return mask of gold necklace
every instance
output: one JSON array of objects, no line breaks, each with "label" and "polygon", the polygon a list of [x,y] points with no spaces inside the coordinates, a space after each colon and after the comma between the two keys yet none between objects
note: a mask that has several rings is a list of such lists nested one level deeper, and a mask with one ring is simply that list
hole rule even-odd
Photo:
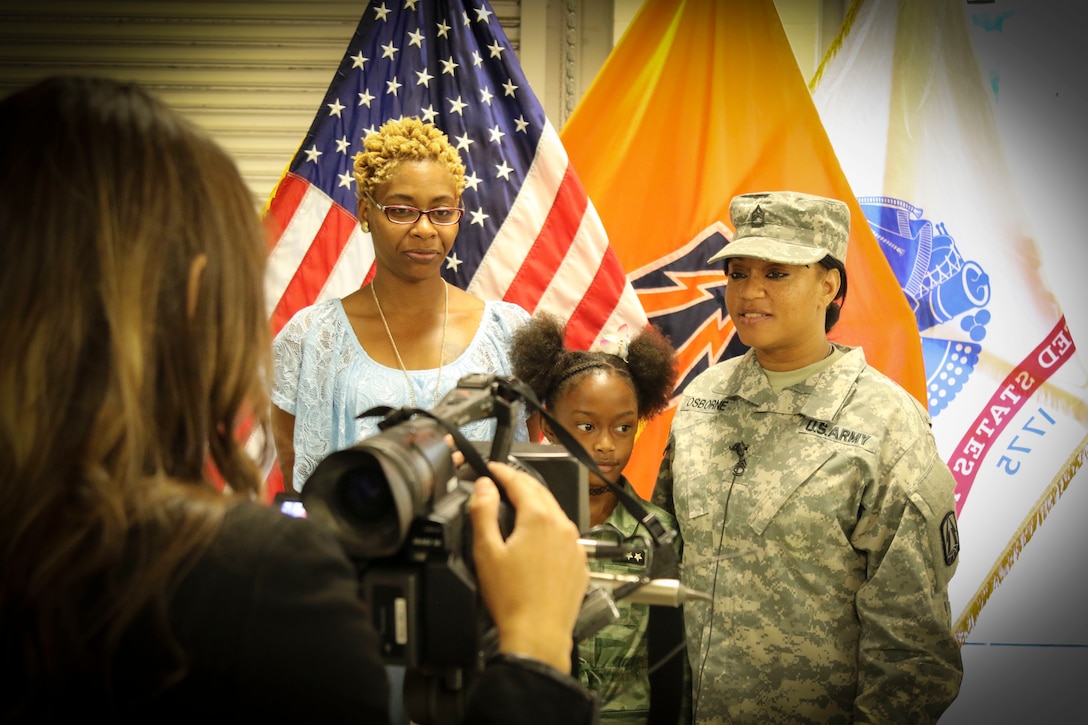
[{"label": "gold necklace", "polygon": [[[404,364],[375,291],[375,285],[372,281],[370,287],[375,304],[401,370],[404,375],[408,388],[412,408],[416,408],[416,399],[414,393],[414,387],[411,379]],[[433,407],[437,407],[441,383],[442,366],[448,321],[448,286],[443,279],[443,286],[445,295],[443,324],[438,369],[434,395]]]}]

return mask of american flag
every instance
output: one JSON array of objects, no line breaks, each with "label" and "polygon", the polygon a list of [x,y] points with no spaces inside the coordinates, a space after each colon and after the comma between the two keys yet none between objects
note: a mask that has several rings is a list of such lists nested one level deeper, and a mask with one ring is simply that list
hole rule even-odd
[{"label": "american flag", "polygon": [[370,239],[357,225],[353,156],[361,149],[362,139],[389,119],[415,115],[447,132],[466,164],[465,213],[456,242],[442,271],[446,280],[483,298],[511,300],[531,312],[541,309],[569,318],[568,345],[586,347],[602,332],[627,324],[638,330],[648,321],[556,133],[524,76],[509,42],[488,2],[388,0],[367,7],[310,128],[268,204],[265,220],[276,240],[269,253],[265,291],[274,333],[301,307],[356,290],[372,272],[373,254]]}]

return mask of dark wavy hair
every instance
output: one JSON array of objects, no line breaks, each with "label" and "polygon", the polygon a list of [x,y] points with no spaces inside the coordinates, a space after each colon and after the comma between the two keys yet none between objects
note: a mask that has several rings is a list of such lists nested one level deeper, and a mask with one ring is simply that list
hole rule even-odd
[{"label": "dark wavy hair", "polygon": [[514,375],[529,385],[542,403],[549,408],[585,374],[606,370],[629,381],[636,394],[639,418],[647,421],[662,412],[670,403],[678,375],[678,364],[675,349],[659,329],[651,325],[638,332],[630,341],[626,361],[617,355],[601,351],[570,350],[565,345],[565,324],[558,316],[538,312],[530,321],[518,329],[513,336],[511,355]]},{"label": "dark wavy hair", "polygon": [[[71,678],[81,678],[87,692],[114,690],[111,666],[127,643],[163,655],[162,672],[146,663],[140,675],[152,690],[182,677],[186,659],[168,623],[167,603],[177,580],[218,534],[227,500],[208,471],[213,468],[237,497],[256,497],[264,478],[236,427],[249,416],[270,442],[266,392],[271,353],[261,288],[266,247],[254,200],[231,157],[206,134],[174,110],[134,85],[96,78],[49,77],[0,101],[0,304],[0,390],[0,652],[14,697],[0,704],[0,721],[16,713],[68,707],[50,688]],[[195,281],[192,272],[199,258],[207,262]]]}]

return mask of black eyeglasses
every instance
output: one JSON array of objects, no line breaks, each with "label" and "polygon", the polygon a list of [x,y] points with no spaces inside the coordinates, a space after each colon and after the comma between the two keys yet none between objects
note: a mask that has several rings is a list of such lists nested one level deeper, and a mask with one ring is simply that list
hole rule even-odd
[{"label": "black eyeglasses", "polygon": [[455,207],[436,207],[428,210],[424,210],[404,205],[383,205],[373,198],[368,192],[363,192],[367,197],[378,209],[382,211],[390,222],[398,224],[415,224],[423,214],[426,214],[430,222],[435,225],[447,226],[458,223],[464,212],[463,208]]}]

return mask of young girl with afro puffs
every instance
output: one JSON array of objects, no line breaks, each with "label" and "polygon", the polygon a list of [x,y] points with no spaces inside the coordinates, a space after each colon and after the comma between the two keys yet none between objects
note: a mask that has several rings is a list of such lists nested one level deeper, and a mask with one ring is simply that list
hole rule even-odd
[{"label": "young girl with afro puffs", "polygon": [[[614,542],[641,534],[649,543],[649,532],[641,531],[639,519],[621,504],[610,482],[639,497],[622,473],[632,454],[640,425],[668,407],[677,377],[677,355],[668,340],[652,325],[629,339],[623,335],[603,336],[590,351],[566,349],[563,320],[540,312],[513,334],[511,356],[514,374],[532,388],[541,403],[560,425],[582,445],[609,482],[591,473],[589,484],[591,537]],[[687,665],[681,609],[628,602],[622,598],[616,602],[621,617],[577,645],[577,667],[582,683],[600,695],[602,723],[675,723],[688,721]],[[656,577],[677,577],[672,557],[653,557],[649,545],[645,553],[636,552],[616,561],[592,560],[589,566],[595,572]],[[643,505],[668,529],[676,529],[673,516],[645,501]],[[559,443],[551,422],[542,420],[543,433],[550,442]]]}]

